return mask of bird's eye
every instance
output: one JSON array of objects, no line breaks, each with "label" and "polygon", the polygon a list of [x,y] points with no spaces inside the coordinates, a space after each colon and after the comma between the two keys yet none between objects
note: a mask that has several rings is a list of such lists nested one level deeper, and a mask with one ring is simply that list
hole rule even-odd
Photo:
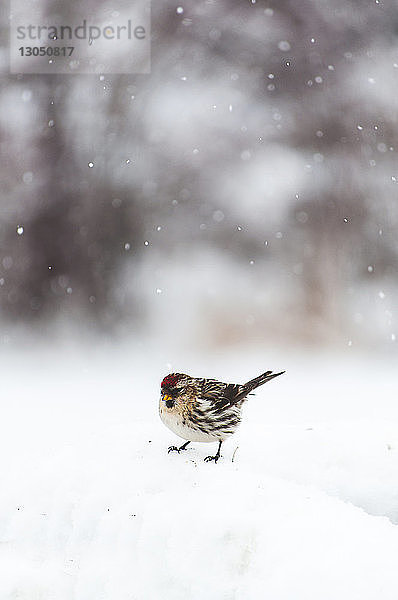
[{"label": "bird's eye", "polygon": [[174,388],[170,389],[162,389],[162,395],[165,396],[167,396],[166,395],[170,397],[175,398],[178,396],[178,390]]}]

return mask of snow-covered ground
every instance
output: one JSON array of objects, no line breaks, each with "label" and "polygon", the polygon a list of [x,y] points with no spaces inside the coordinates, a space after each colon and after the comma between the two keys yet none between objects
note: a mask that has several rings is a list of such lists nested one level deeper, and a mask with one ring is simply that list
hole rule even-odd
[{"label": "snow-covered ground", "polygon": [[[0,433],[0,598],[6,600],[204,600],[283,600],[397,600],[398,592],[398,385],[394,360],[328,354],[324,356],[246,351],[201,357],[166,355],[147,347],[124,347],[96,351],[69,349],[58,354],[40,351],[3,355]],[[163,426],[157,414],[159,380],[171,369],[242,382],[268,369],[287,370],[287,374],[261,388],[246,406],[243,424],[238,434],[225,443],[219,463],[203,463],[203,458],[217,448],[213,445],[193,444],[183,455],[167,454],[167,447],[179,440]]]}]

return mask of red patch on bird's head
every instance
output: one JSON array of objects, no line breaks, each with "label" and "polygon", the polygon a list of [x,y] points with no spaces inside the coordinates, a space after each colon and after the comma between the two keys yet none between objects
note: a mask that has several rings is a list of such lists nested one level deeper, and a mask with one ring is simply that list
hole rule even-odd
[{"label": "red patch on bird's head", "polygon": [[161,388],[171,388],[175,386],[179,379],[179,375],[177,374],[170,374],[164,378],[161,384]]}]

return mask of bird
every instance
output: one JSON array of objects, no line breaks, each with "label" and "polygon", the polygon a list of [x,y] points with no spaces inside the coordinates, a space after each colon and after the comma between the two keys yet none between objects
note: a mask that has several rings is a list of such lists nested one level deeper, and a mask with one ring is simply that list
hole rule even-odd
[{"label": "bird", "polygon": [[235,432],[241,421],[241,412],[242,406],[249,394],[258,387],[278,376],[282,375],[285,371],[277,373],[268,371],[243,384],[224,383],[215,379],[194,377],[181,373],[170,373],[161,381],[161,390],[159,402],[159,412],[162,422],[176,434],[187,441],[181,446],[169,446],[168,452],[183,452],[191,442],[218,442],[218,448],[215,456],[208,456],[203,460],[216,463],[220,459],[221,443]]}]

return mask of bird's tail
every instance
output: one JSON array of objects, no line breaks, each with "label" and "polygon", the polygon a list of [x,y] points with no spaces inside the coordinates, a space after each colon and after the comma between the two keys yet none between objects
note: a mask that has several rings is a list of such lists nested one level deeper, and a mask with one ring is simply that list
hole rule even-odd
[{"label": "bird's tail", "polygon": [[272,371],[268,371],[253,379],[242,385],[234,385],[226,386],[232,388],[229,402],[229,406],[235,405],[245,401],[247,397],[253,390],[274,378],[278,376],[283,374],[285,371],[277,373],[273,373]]},{"label": "bird's tail", "polygon": [[285,373],[285,371],[277,373],[273,373],[272,371],[268,371],[249,381],[242,386],[246,391],[246,393],[249,393],[258,387],[262,385],[276,377]]}]

